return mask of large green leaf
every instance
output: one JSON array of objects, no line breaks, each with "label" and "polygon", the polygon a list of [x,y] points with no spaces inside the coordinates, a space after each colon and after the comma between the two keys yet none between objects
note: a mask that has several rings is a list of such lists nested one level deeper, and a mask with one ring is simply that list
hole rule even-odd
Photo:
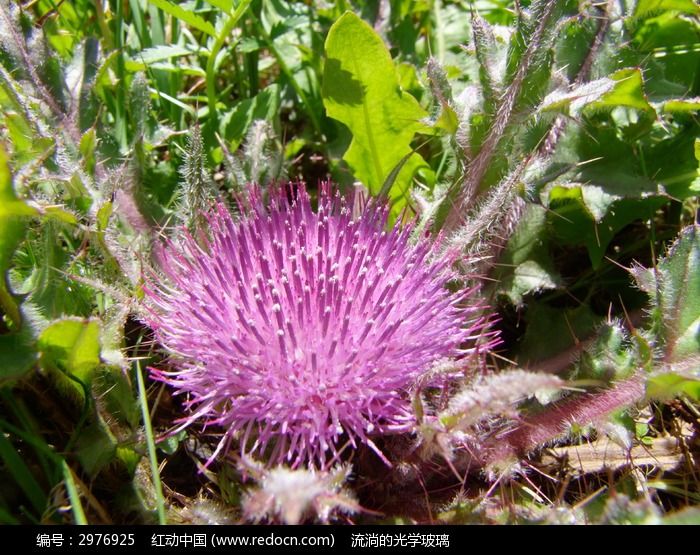
[{"label": "large green leaf", "polygon": [[700,8],[694,0],[639,0],[636,4],[634,9],[633,16],[642,18],[657,14],[663,11],[676,11],[692,15],[696,15],[700,14]]},{"label": "large green leaf", "polygon": [[579,183],[569,183],[565,185],[556,185],[548,191],[548,206],[550,210],[548,217],[551,235],[562,245],[585,245],[593,268],[596,269],[600,266],[610,242],[617,233],[628,224],[649,214],[666,202],[664,198],[651,196],[640,198],[624,198],[606,192],[604,188],[594,185],[583,185]]},{"label": "large green leaf", "polygon": [[95,320],[63,319],[52,323],[39,336],[38,344],[41,354],[43,364],[69,373],[85,383],[89,382],[95,369],[100,365],[99,323]]},{"label": "large green leaf", "polygon": [[689,226],[683,230],[677,240],[663,259],[658,262],[656,268],[648,269],[639,267],[631,270],[640,288],[650,296],[652,308],[652,323],[655,327],[655,331],[665,351],[664,361],[671,362],[700,353],[700,234],[698,226]]},{"label": "large green leaf", "polygon": [[6,273],[9,268],[13,253],[24,236],[27,217],[35,215],[37,211],[16,197],[12,183],[12,177],[4,147],[0,143],[0,308],[10,319],[16,327],[20,326],[21,320],[18,306],[11,293],[8,285]]},{"label": "large green leaf", "polygon": [[526,331],[520,342],[517,360],[524,367],[542,371],[551,371],[550,365],[554,365],[557,370],[575,361],[578,353],[577,345],[582,341],[590,337],[601,319],[585,304],[575,308],[562,310],[550,306],[542,302],[532,302],[528,307],[525,318],[527,325]]},{"label": "large green leaf", "polygon": [[[367,186],[372,194],[378,194],[389,175],[412,150],[410,144],[416,132],[424,128],[420,121],[427,115],[413,96],[401,90],[397,71],[387,48],[373,29],[353,13],[347,12],[332,26],[325,43],[326,55],[322,91],[323,101],[329,116],[340,121],[349,128],[353,136],[351,143],[343,158],[351,167],[355,176]],[[403,196],[412,176],[406,169],[415,169],[423,160],[415,153],[399,174],[389,192],[389,198],[396,200]]]},{"label": "large green leaf", "polygon": [[604,78],[582,84],[570,89],[560,89],[552,92],[546,96],[539,108],[539,112],[559,112],[568,115],[576,115],[589,104],[598,100],[606,94],[613,90],[616,83],[613,79],[607,78]]}]

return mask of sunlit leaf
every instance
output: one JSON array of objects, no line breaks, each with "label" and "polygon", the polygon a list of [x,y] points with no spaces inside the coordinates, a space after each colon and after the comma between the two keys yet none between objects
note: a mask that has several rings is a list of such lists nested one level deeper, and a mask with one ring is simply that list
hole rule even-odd
[{"label": "sunlit leaf", "polygon": [[647,396],[652,399],[664,401],[672,399],[679,395],[687,395],[696,402],[700,401],[700,379],[693,379],[672,373],[667,373],[654,376],[647,380]]},{"label": "sunlit leaf", "polygon": [[216,31],[213,25],[193,11],[187,9],[178,4],[173,3],[168,0],[147,0],[152,4],[164,11],[166,13],[186,23],[192,27],[201,31],[211,36],[216,36]]},{"label": "sunlit leaf", "polygon": [[610,80],[614,81],[614,85],[610,91],[603,94],[602,97],[589,104],[591,109],[596,109],[620,107],[625,107],[634,108],[655,115],[655,110],[649,103],[644,93],[642,73],[638,68],[621,69],[610,76]]},{"label": "sunlit leaf", "polygon": [[[340,121],[350,129],[353,139],[344,157],[358,179],[367,186],[372,194],[377,194],[391,172],[411,150],[411,141],[416,133],[424,127],[419,121],[428,115],[413,97],[399,88],[397,71],[386,46],[372,28],[355,15],[348,12],[333,25],[326,40],[326,57],[322,92],[324,104],[329,116]],[[402,197],[411,176],[400,174],[389,194],[389,198],[396,199]]]},{"label": "sunlit leaf", "polygon": [[100,364],[99,324],[96,320],[64,319],[50,324],[39,336],[38,345],[41,355],[42,363],[69,373],[85,383],[90,380],[94,371]]},{"label": "sunlit leaf", "polygon": [[604,95],[609,92],[615,87],[616,83],[613,79],[607,78],[604,78],[594,81],[582,84],[570,90],[557,90],[547,95],[539,109],[542,112],[558,112],[566,114],[577,115],[589,104],[600,99]]}]

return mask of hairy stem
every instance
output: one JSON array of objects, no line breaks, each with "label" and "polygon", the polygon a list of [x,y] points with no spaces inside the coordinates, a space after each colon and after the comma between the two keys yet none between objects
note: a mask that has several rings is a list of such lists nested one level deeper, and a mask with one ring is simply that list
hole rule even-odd
[{"label": "hairy stem", "polygon": [[[573,82],[572,87],[579,85],[588,80],[590,72],[596,56],[603,42],[610,23],[609,13],[611,8],[612,0],[608,0],[604,6],[596,6],[597,10],[600,12],[598,16],[598,29],[587,54]],[[542,144],[539,153],[541,157],[546,157],[552,154],[560,137],[562,135],[567,123],[567,119],[563,116],[558,116],[555,120]]]},{"label": "hairy stem", "polygon": [[565,400],[542,413],[526,418],[516,428],[506,435],[495,438],[486,444],[483,452],[487,454],[481,462],[485,466],[497,464],[517,457],[521,457],[550,442],[568,433],[572,423],[584,424],[600,422],[614,411],[633,405],[645,396],[645,378],[638,374],[600,392],[579,395],[569,400]]},{"label": "hairy stem", "polygon": [[523,84],[537,52],[542,46],[543,39],[551,18],[558,4],[558,0],[547,0],[543,10],[542,16],[522,58],[515,75],[506,90],[488,134],[476,157],[468,165],[465,177],[455,205],[446,219],[444,228],[448,231],[453,231],[463,222],[465,209],[472,201],[484,176],[509,125]]}]

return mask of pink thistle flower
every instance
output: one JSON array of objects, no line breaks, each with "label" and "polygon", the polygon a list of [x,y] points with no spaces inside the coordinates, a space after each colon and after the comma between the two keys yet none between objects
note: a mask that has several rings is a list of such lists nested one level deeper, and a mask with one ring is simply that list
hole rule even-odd
[{"label": "pink thistle flower", "polygon": [[411,226],[386,230],[388,210],[369,201],[355,220],[344,200],[323,186],[315,213],[306,189],[299,190],[295,201],[277,193],[266,210],[258,190],[252,193],[240,222],[234,220],[222,204],[209,215],[208,239],[197,241],[190,235],[164,246],[161,255],[165,281],[152,277],[148,288],[150,322],[159,341],[173,356],[174,371],[152,370],[154,376],[186,396],[185,406],[191,413],[179,421],[181,429],[197,421],[223,429],[223,437],[207,465],[237,437],[243,452],[259,453],[275,464],[286,461],[296,467],[305,462],[326,467],[336,461],[344,449],[364,442],[388,464],[371,437],[411,431],[415,425],[410,389],[438,360],[481,353],[474,340],[485,338],[481,350],[494,344],[482,306],[468,303],[474,291],[450,292],[444,285],[455,277],[449,256],[431,260],[431,243],[426,239],[413,243],[410,239]]}]

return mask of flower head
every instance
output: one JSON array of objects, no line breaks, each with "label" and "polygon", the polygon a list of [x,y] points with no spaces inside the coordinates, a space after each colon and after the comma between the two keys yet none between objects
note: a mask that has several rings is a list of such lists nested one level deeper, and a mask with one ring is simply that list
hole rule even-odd
[{"label": "flower head", "polygon": [[468,305],[469,292],[451,293],[444,285],[454,277],[449,256],[432,260],[429,240],[410,241],[410,226],[386,229],[388,209],[369,202],[355,220],[344,200],[325,187],[320,191],[317,211],[313,211],[310,198],[303,186],[293,201],[278,193],[267,208],[255,190],[241,219],[235,222],[222,204],[208,216],[208,238],[197,240],[187,233],[181,240],[167,244],[161,253],[165,280],[149,280],[150,323],[160,343],[173,354],[173,371],[154,370],[154,376],[185,395],[189,415],[181,420],[182,428],[196,421],[222,429],[223,437],[210,461],[236,437],[244,451],[261,453],[271,462],[288,461],[294,468],[305,462],[327,467],[347,447],[365,443],[382,456],[371,437],[411,430],[416,422],[411,409],[410,388],[436,361],[470,352],[464,343],[483,334],[488,322],[478,316],[484,307]]}]

